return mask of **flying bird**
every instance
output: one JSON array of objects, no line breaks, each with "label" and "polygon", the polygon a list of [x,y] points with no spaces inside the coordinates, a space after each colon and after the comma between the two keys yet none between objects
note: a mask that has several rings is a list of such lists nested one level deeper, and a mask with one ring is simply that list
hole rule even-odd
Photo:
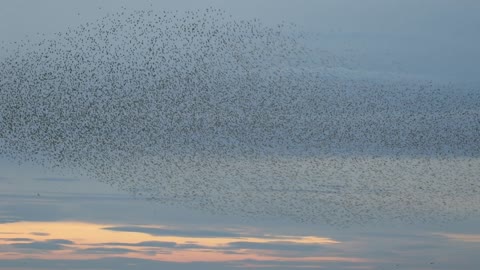
[{"label": "flying bird", "polygon": [[0,61],[0,155],[14,160],[29,161],[49,167],[68,168],[146,199],[221,214],[255,217],[280,217],[306,223],[351,224],[385,221],[416,222],[447,221],[478,214],[480,162],[480,95],[478,91],[399,77],[389,78],[366,76],[347,69],[335,68],[345,60],[330,54],[318,54],[308,46],[309,39],[316,38],[287,23],[269,27],[258,20],[237,20],[219,9],[210,8],[205,10],[156,12],[151,10],[130,11],[125,9],[37,42],[24,41],[17,44],[17,49]]}]

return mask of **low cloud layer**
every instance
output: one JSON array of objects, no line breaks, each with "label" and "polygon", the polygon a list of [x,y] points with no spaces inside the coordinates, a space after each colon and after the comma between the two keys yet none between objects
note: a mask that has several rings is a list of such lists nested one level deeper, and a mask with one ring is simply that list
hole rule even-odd
[{"label": "low cloud layer", "polygon": [[246,235],[244,234],[225,231],[220,231],[198,230],[182,230],[178,229],[158,228],[147,227],[135,226],[129,226],[125,227],[108,227],[104,228],[105,230],[129,232],[139,232],[148,234],[152,235],[163,236],[178,236],[189,237],[196,238],[194,237],[206,238],[204,237],[212,238],[219,237],[217,238],[236,237],[245,237]]},{"label": "low cloud layer", "polygon": [[61,239],[50,239],[52,240],[40,241],[35,241],[27,243],[17,243],[9,244],[9,246],[19,249],[31,249],[40,251],[44,251],[61,250],[66,249],[65,245],[74,244],[74,242],[69,240]]},{"label": "low cloud layer", "polygon": [[[157,269],[168,265],[175,269],[190,269],[194,267],[198,269],[221,269],[255,267],[268,267],[278,269],[301,269],[305,267],[323,267],[337,269],[351,269],[357,267],[389,268],[401,267],[411,269],[434,266],[440,269],[476,269],[469,266],[476,264],[478,247],[477,234],[435,233],[424,231],[413,227],[390,231],[382,226],[370,232],[364,228],[357,231],[337,230],[322,235],[323,227],[312,226],[310,233],[304,233],[307,229],[306,225],[290,227],[284,234],[268,234],[269,225],[262,229],[248,227],[216,228],[215,233],[196,225],[193,219],[190,226],[180,225],[157,225],[146,225],[91,223],[82,223],[67,221],[51,221],[47,222],[19,221],[0,225],[0,268],[6,268],[37,263],[36,267],[49,264],[51,269],[62,269],[66,263],[73,268],[88,269],[95,263],[97,267],[102,266],[107,269],[122,269],[123,266],[116,268],[120,262],[110,256],[122,256],[122,262],[148,269]],[[100,200],[97,207],[89,212],[100,211],[101,205],[110,203]],[[453,242],[458,253],[450,255]],[[472,226],[469,231],[478,232],[478,226]],[[64,207],[69,208],[71,203],[65,203]]]}]

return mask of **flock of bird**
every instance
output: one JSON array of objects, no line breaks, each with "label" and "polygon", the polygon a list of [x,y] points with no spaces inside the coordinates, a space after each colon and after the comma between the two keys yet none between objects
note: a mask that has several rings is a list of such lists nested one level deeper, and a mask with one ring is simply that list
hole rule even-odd
[{"label": "flock of bird", "polygon": [[0,155],[19,161],[30,161],[48,166],[69,168],[142,197],[177,206],[183,206],[221,214],[242,215],[249,217],[279,217],[304,222],[339,224],[367,223],[381,221],[422,222],[452,220],[477,214],[480,203],[480,92],[414,80],[371,78],[338,73],[308,49],[307,41],[294,26],[286,24],[268,26],[257,20],[238,20],[217,9],[180,12],[121,11],[38,42],[19,42],[16,49],[0,61]]}]

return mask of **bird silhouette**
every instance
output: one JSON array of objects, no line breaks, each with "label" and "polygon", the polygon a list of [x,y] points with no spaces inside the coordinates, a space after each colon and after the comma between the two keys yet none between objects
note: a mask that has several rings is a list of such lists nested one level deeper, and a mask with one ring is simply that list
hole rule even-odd
[{"label": "bird silhouette", "polygon": [[320,55],[308,46],[308,41],[315,37],[290,24],[267,25],[258,20],[238,20],[217,9],[155,12],[151,10],[130,11],[126,9],[36,42],[25,40],[15,45],[16,49],[0,61],[0,155],[14,160],[34,162],[44,166],[66,168],[130,192],[136,196],[166,204],[193,208],[214,213],[251,217],[282,217],[300,222],[342,225],[383,221],[418,222],[447,221],[478,215],[480,176],[480,91],[399,77],[364,76],[354,70],[341,68],[342,58],[326,53]]}]

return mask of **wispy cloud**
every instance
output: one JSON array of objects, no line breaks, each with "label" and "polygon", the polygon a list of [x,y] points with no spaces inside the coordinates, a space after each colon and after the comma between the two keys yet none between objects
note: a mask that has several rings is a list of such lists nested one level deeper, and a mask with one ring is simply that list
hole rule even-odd
[{"label": "wispy cloud", "polygon": [[24,249],[32,249],[44,251],[58,250],[62,250],[66,248],[64,245],[75,244],[73,241],[62,239],[51,239],[53,240],[40,241],[36,241],[28,243],[18,243],[10,244],[8,245],[15,248]]},{"label": "wispy cloud", "polygon": [[303,251],[301,252],[310,251],[316,251],[321,250],[324,246],[317,244],[305,244],[286,241],[276,241],[272,242],[266,242],[262,243],[256,242],[233,242],[228,244],[228,247],[235,250],[242,249],[268,250],[275,251]]},{"label": "wispy cloud", "polygon": [[29,234],[37,236],[46,236],[51,235],[49,233],[41,232],[32,232]]},{"label": "wispy cloud", "polygon": [[434,235],[435,235],[447,238],[448,240],[464,242],[473,243],[480,243],[480,234],[469,234],[451,233],[434,233]]},{"label": "wispy cloud", "polygon": [[89,248],[85,249],[82,249],[77,251],[77,253],[82,254],[120,254],[133,253],[138,252],[137,250],[122,248]]},{"label": "wispy cloud", "polygon": [[202,238],[207,237],[212,238],[219,237],[217,238],[232,237],[244,237],[247,235],[233,232],[223,231],[197,230],[184,230],[178,229],[160,228],[137,226],[120,226],[116,227],[107,227],[103,229],[107,230],[123,232],[137,232],[144,233],[152,235],[161,236],[173,236],[190,237],[194,238],[197,237]]},{"label": "wispy cloud", "polygon": [[111,246],[126,246],[145,247],[153,247],[170,248],[174,248],[178,246],[179,245],[175,242],[152,241],[151,241],[142,241],[144,242],[134,243],[125,243],[117,242],[103,243],[100,245]]},{"label": "wispy cloud", "polygon": [[0,238],[0,240],[2,240],[12,242],[24,242],[28,241],[30,242],[34,241],[33,239],[29,238]]},{"label": "wispy cloud", "polygon": [[0,215],[0,224],[12,223],[20,221],[20,219],[14,216],[4,216]]}]

